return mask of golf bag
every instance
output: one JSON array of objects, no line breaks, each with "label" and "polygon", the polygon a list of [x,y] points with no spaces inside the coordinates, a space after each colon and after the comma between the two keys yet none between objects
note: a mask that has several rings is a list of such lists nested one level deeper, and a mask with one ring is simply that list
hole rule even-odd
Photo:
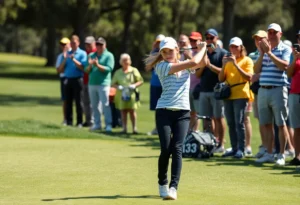
[{"label": "golf bag", "polygon": [[208,158],[212,156],[213,156],[213,152],[214,150],[217,146],[217,142],[215,137],[212,133],[208,132],[196,132],[192,131],[188,133],[183,142],[183,149],[182,156],[185,158]]}]

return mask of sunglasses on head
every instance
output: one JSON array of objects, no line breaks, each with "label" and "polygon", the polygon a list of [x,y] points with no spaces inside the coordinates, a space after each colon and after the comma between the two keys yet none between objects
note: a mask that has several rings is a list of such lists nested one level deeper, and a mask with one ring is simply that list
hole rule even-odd
[{"label": "sunglasses on head", "polygon": [[206,37],[206,40],[213,40],[215,38],[213,37]]}]

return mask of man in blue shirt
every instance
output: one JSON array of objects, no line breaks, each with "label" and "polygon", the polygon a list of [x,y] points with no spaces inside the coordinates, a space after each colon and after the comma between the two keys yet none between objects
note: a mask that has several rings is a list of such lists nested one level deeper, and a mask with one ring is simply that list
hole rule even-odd
[{"label": "man in blue shirt", "polygon": [[84,64],[87,60],[87,56],[86,52],[79,48],[80,42],[78,35],[73,35],[71,39],[71,46],[72,50],[63,53],[63,60],[58,70],[61,74],[63,72],[66,78],[64,82],[65,89],[66,105],[66,115],[67,125],[70,126],[73,124],[73,114],[72,110],[73,100],[75,99],[76,106],[77,120],[77,126],[82,128],[82,113],[81,98],[81,94],[83,83],[83,78]]}]

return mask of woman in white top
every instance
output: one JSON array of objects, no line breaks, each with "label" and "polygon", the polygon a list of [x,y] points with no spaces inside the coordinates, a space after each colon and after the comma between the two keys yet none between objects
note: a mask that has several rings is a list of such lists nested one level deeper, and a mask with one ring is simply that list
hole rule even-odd
[{"label": "woman in white top", "polygon": [[[161,150],[158,163],[159,193],[162,198],[175,200],[177,197],[177,189],[180,177],[182,162],[182,146],[184,137],[187,135],[190,119],[190,106],[189,99],[190,77],[190,72],[199,67],[204,62],[206,58],[203,58],[206,52],[206,43],[202,42],[198,45],[199,51],[192,59],[184,61],[179,61],[180,56],[177,42],[172,37],[167,37],[161,41],[159,53],[149,56],[145,61],[147,67],[154,67],[157,74],[162,85],[162,94],[156,106],[156,124],[160,140]],[[167,173],[169,161],[171,153],[172,157],[171,180],[169,186],[168,185]]]}]

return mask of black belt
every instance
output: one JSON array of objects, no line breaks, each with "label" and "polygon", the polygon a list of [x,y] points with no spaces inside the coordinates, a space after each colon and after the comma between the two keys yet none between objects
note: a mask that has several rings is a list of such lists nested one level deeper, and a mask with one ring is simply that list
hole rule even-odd
[{"label": "black belt", "polygon": [[260,87],[265,89],[269,89],[278,88],[280,86],[267,86],[261,85]]}]

